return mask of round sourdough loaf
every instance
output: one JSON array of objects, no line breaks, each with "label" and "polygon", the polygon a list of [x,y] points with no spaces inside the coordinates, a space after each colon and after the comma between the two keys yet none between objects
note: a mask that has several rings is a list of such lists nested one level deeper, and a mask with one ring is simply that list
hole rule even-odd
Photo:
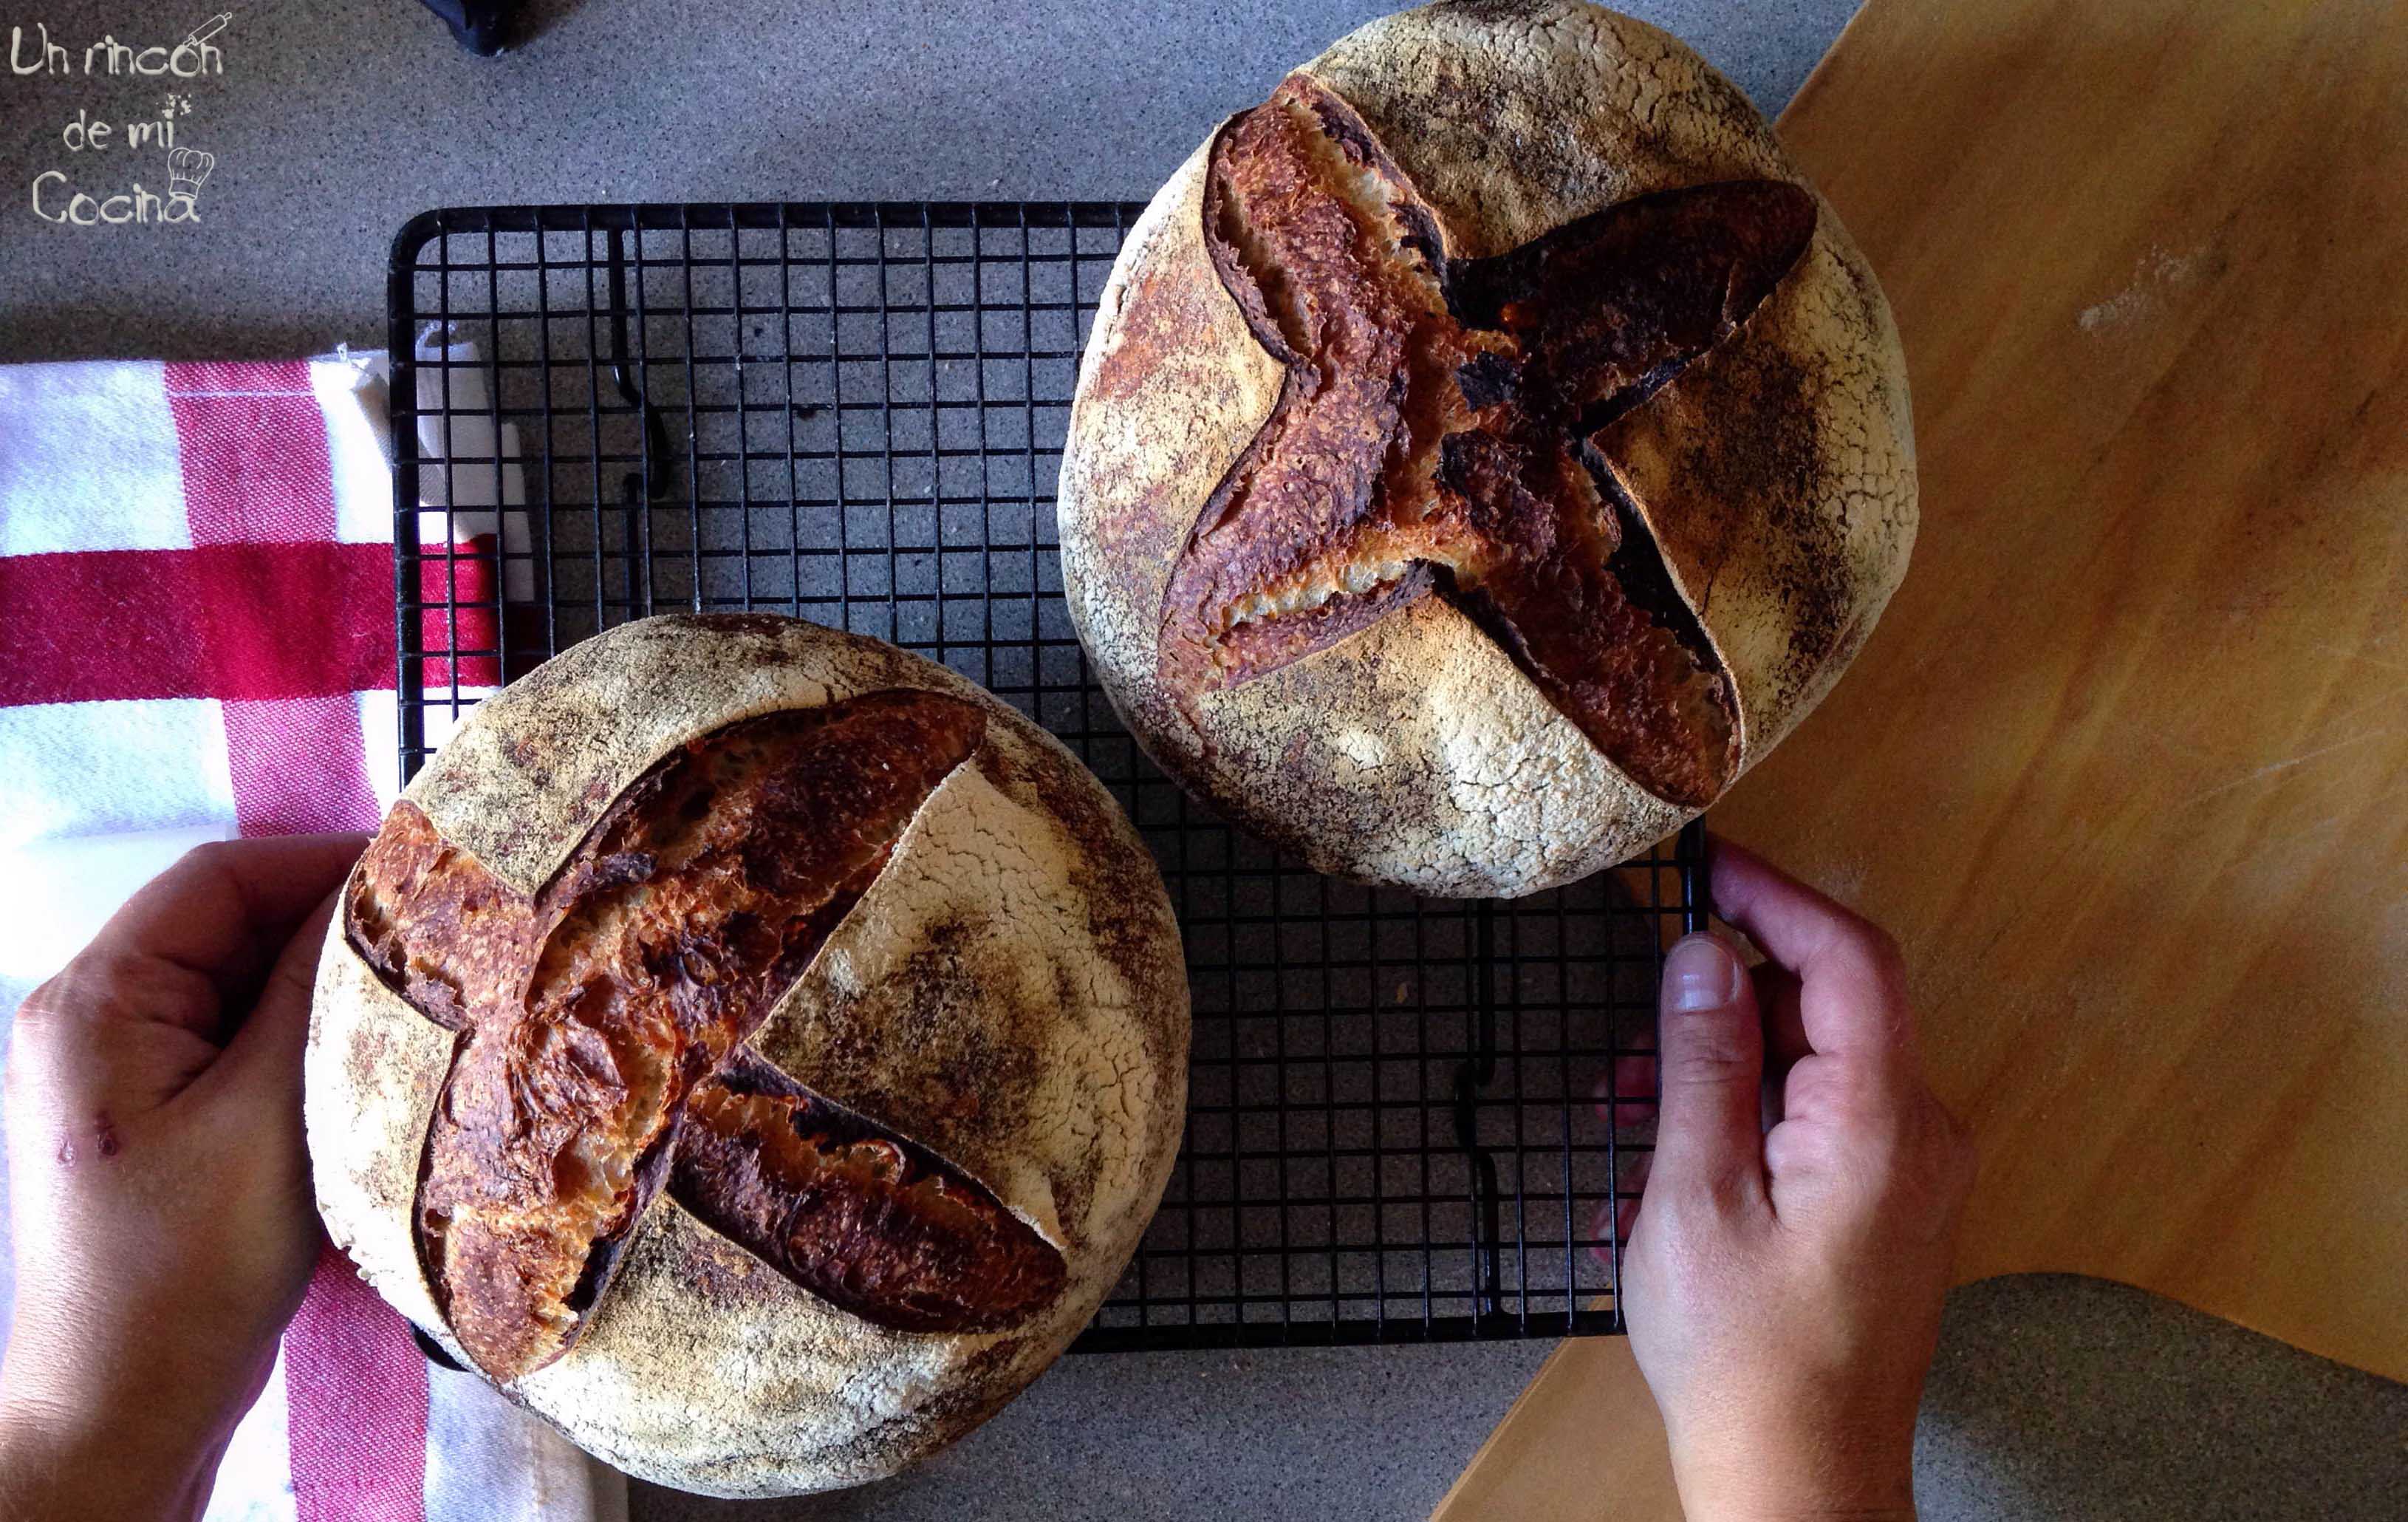
[{"label": "round sourdough loaf", "polygon": [[1074,756],[1015,711],[953,673],[888,645],[780,617],[648,618],[573,647],[480,705],[408,788],[346,886],[320,968],[307,1059],[307,1134],[327,1230],[385,1299],[450,1352],[599,1457],[640,1478],[724,1497],[797,1493],[881,1478],[975,1427],[1041,1372],[1088,1321],[1129,1257],[1160,1197],[1182,1127],[1189,1018],[1180,939],[1158,872],[1113,800]]},{"label": "round sourdough loaf", "polygon": [[1133,227],[1102,295],[1070,417],[1058,500],[1066,587],[1073,617],[1105,688],[1148,754],[1200,797],[1328,873],[1446,896],[1519,895],[1581,877],[1646,847],[1700,811],[1813,708],[1860,646],[1905,570],[1917,518],[1905,366],[1886,303],[1862,256],[1741,93],[1682,44],[1648,25],[1576,0],[1449,0],[1369,23],[1289,77],[1264,106],[1226,122],[1169,179]]}]

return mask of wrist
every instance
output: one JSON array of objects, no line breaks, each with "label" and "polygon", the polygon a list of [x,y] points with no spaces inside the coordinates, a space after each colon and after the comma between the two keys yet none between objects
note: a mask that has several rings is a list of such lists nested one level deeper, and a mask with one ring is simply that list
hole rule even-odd
[{"label": "wrist", "polygon": [[1673,1444],[1675,1483],[1689,1522],[1804,1522],[1808,1519],[1850,1519],[1856,1522],[1914,1522],[1911,1447],[1799,1433],[1787,1437],[1759,1435],[1745,1439]]},{"label": "wrist", "polygon": [[176,1356],[173,1343],[162,1343],[145,1358],[106,1338],[93,1338],[26,1306],[11,1333],[0,1371],[0,1522],[28,1517],[80,1522],[87,1518],[198,1518],[207,1503],[220,1457],[245,1401],[229,1409],[212,1395],[221,1381]]},{"label": "wrist", "polygon": [[1820,1487],[1811,1483],[1795,1486],[1776,1486],[1758,1482],[1732,1485],[1702,1483],[1676,1474],[1676,1486],[1687,1522],[1916,1522],[1911,1484]]},{"label": "wrist", "polygon": [[150,1424],[115,1424],[13,1391],[0,1397],[0,1522],[39,1518],[47,1522],[101,1522],[105,1519],[177,1522],[198,1518],[206,1506],[223,1443],[195,1444],[150,1430]]},{"label": "wrist", "polygon": [[1867,1508],[1852,1506],[1802,1506],[1795,1504],[1726,1506],[1713,1503],[1693,1504],[1684,1490],[1682,1494],[1683,1514],[1687,1522],[1916,1522],[1917,1515],[1913,1505]]},{"label": "wrist", "polygon": [[1685,1522],[1916,1522],[1916,1512],[1912,1502],[1874,1505],[1822,1501],[1791,1497],[1773,1499],[1707,1498],[1692,1500],[1689,1486],[1680,1486],[1679,1492]]}]

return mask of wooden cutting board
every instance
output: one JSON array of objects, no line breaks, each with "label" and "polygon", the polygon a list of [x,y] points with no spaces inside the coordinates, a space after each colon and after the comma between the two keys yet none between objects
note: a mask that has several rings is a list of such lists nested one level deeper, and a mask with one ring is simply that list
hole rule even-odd
[{"label": "wooden cutting board", "polygon": [[[1869,252],[1897,309],[1914,378],[1924,521],[1910,576],[1865,654],[1821,711],[1714,810],[1711,823],[1889,924],[1907,948],[1937,1085],[1978,1132],[1985,1168],[1964,1234],[1961,1278],[2058,1269],[2124,1280],[2394,1379],[2408,1377],[2408,23],[2395,6],[2174,0],[1870,0],[1781,120],[1782,135]],[[1676,1516],[1657,1419],[1620,1340],[1570,1343],[1551,1360],[1436,1515],[1444,1520]]]}]

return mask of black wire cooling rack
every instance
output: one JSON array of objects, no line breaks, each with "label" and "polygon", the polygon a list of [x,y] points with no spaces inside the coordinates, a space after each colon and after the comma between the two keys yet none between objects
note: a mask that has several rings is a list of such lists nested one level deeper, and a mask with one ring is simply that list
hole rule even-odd
[{"label": "black wire cooling rack", "polygon": [[396,238],[389,286],[395,452],[400,754],[405,777],[482,687],[621,621],[674,609],[773,609],[886,639],[949,665],[1020,708],[1080,753],[1127,809],[1160,862],[1184,933],[1196,1006],[1186,1143],[1157,1219],[1080,1348],[1110,1349],[1481,1339],[1621,1331],[1611,1201],[1635,1199],[1646,1102],[1614,1061],[1650,1050],[1661,947],[1703,922],[1696,826],[1649,858],[1570,887],[1515,901],[1440,901],[1335,883],[1282,857],[1192,802],[1140,756],[1090,677],[1061,598],[1052,496],[1079,353],[1111,260],[1139,208],[1125,204],[801,204],[465,208],[418,217]]}]

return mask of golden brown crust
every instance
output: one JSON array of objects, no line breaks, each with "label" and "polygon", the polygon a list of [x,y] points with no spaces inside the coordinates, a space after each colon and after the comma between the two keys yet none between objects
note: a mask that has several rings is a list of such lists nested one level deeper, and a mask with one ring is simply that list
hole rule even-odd
[{"label": "golden brown crust", "polygon": [[768,1262],[813,1294],[882,1327],[910,1332],[999,1331],[1028,1318],[1061,1291],[1066,1273],[1060,1253],[1006,1210],[982,1185],[933,1152],[798,1084],[776,1068],[740,1049],[722,1071],[698,1084],[680,1128],[668,1192],[703,1224]]},{"label": "golden brown crust", "polygon": [[[431,1018],[469,1028],[431,1128],[417,1213],[421,1254],[442,1313],[480,1369],[511,1379],[566,1352],[608,1283],[627,1234],[663,1183],[689,1094],[724,1066],[883,868],[892,844],[931,789],[979,746],[984,722],[975,706],[926,693],[877,693],[828,707],[745,719],[687,742],[630,786],[540,894],[525,899],[438,840],[421,811],[402,803],[365,856],[346,898],[347,934],[394,987],[418,991]],[[990,1327],[999,1309],[962,1285],[950,1325],[926,1289],[890,1311],[868,1287],[846,1302],[857,1314],[922,1331]],[[862,1287],[901,1278],[868,1233],[850,1242]],[[743,1243],[784,1267],[811,1261],[826,1284],[824,1255],[797,1259],[795,1228],[782,1224],[776,1238]],[[892,1199],[856,1201],[851,1214],[926,1226]],[[893,1195],[907,1182],[874,1171],[836,1174]],[[797,1215],[800,1228],[838,1224],[842,1206]]]},{"label": "golden brown crust", "polygon": [[[1243,680],[1212,687],[1169,630],[1209,579],[1181,554],[1230,516],[1216,495],[1286,429],[1298,354],[1268,294],[1201,293],[1199,271],[1229,273],[1208,197],[1211,153],[1253,121],[1224,129],[1156,199],[1114,268],[1074,405],[1060,501],[1067,592],[1097,673],[1147,753],[1211,803],[1329,871],[1448,894],[1524,893],[1586,873],[1648,844],[1723,789],[1826,691],[1901,575],[1913,533],[1913,475],[1902,366],[1878,292],[1827,208],[1802,188],[1762,122],[1726,81],[1663,33],[1575,0],[1437,4],[1372,22],[1298,71],[1280,93],[1311,100],[1370,198],[1388,203],[1400,244],[1433,237],[1447,258],[1454,314],[1473,328],[1506,315],[1480,288],[1530,280],[1572,250],[1659,270],[1726,268],[1733,280],[1705,303],[1706,280],[1652,314],[1672,362],[1617,366],[1619,329],[1502,321],[1546,390],[1567,396],[1593,440],[1570,471],[1508,428],[1469,431],[1439,464],[1494,508],[1543,499],[1555,535],[1465,576],[1413,579],[1429,535],[1307,567],[1318,603],[1274,578],[1292,534],[1238,579],[1272,617],[1240,621],[1216,654]],[[1717,480],[1685,472],[1724,406],[1756,417],[1730,440],[1763,468]],[[1210,407],[1214,451],[1146,452],[1174,427],[1191,390],[1246,402]],[[1456,375],[1474,411],[1494,406],[1510,375],[1481,353]],[[1572,764],[1551,722],[1571,725],[1601,754],[1596,766]],[[1476,640],[1511,654],[1501,682],[1474,681]],[[1640,280],[1605,305],[1628,314],[1662,290]],[[1593,291],[1602,267],[1573,261],[1559,287]],[[1675,499],[1741,543],[1703,542]],[[1411,438],[1415,409],[1393,435],[1365,408],[1371,437]],[[1809,466],[1765,495],[1780,461]],[[1534,685],[1555,718],[1529,712]]]},{"label": "golden brown crust", "polygon": [[[1197,511],[1082,510],[1086,504],[1201,503],[1248,448],[1275,406],[1288,370],[1253,337],[1247,316],[1231,298],[1207,248],[1203,208],[1212,141],[1208,138],[1173,176],[1130,229],[1101,300],[1099,320],[1082,364],[1069,450],[1064,456],[1060,503],[1065,583],[1108,589],[1103,596],[1069,598],[1070,613],[1090,650],[1154,652],[1170,572],[1197,523]],[[1177,767],[1176,752],[1154,749],[1146,737],[1179,719],[1177,704],[1153,681],[1121,682],[1115,662],[1101,672],[1134,734],[1166,766]]]},{"label": "golden brown crust", "polygon": [[1448,596],[1490,633],[1561,711],[1641,786],[1676,803],[1703,805],[1727,786],[1737,759],[1730,683],[1635,512],[1599,494],[1606,467],[1586,441],[1738,328],[1799,257],[1816,222],[1813,197],[1780,181],[1732,181],[1631,198],[1496,257],[1440,263],[1431,214],[1348,107],[1307,77],[1297,76],[1219,134],[1211,151],[1205,233],[1215,268],[1261,345],[1288,366],[1277,408],[1202,510],[1164,596],[1159,678],[1192,715],[1194,699],[1326,649],[1421,596]]},{"label": "golden brown crust", "polygon": [[1450,319],[1431,248],[1413,245],[1418,202],[1338,102],[1305,80],[1290,79],[1265,107],[1241,114],[1216,136],[1210,162],[1204,235],[1216,273],[1259,344],[1286,366],[1276,409],[1198,513],[1163,599],[1160,656],[1164,683],[1185,696],[1232,684],[1313,653],[1432,587],[1427,576],[1409,584],[1412,566],[1433,559],[1446,529],[1425,519],[1438,441],[1467,411],[1450,379],[1484,347]]},{"label": "golden brown crust", "polygon": [[[860,1122],[828,1133],[839,1162],[903,1155],[900,1197],[928,1211],[893,1226],[905,1242],[924,1227],[950,1231],[989,1198],[1002,1213],[983,1260],[1017,1275],[1026,1313],[1006,1328],[918,1333],[881,1327],[807,1290],[784,1268],[700,1223],[671,1183],[629,1230],[610,1285],[568,1353],[503,1386],[593,1452],[655,1482],[730,1495],[791,1494],[883,1475],[968,1429],[1037,1375],[1086,1323],[1118,1274],[1158,1199],[1180,1135],[1186,1045],[1186,993],[1175,924],[1153,864],[1110,797],[1058,743],[958,676],[886,646],[784,618],[671,616],[626,625],[576,647],[479,710],[408,795],[455,847],[484,840],[514,868],[555,871],[632,783],[695,736],[754,714],[813,709],[896,689],[945,695],[981,712],[985,734],[971,760],[944,777],[893,843],[884,868],[733,1059],[767,1061]],[[338,919],[322,962],[308,1058],[306,1119],[327,1228],[381,1293],[458,1355],[464,1351],[435,1306],[409,1229],[420,1158],[457,1036],[403,1002],[344,940]],[[880,1283],[916,1293],[934,1256],[903,1253]],[[785,1147],[747,1104],[728,1145]],[[1043,1256],[1009,1247],[1014,1230],[1059,1256],[1059,1287],[1047,1298]],[[532,784],[538,772],[571,797]]]}]

